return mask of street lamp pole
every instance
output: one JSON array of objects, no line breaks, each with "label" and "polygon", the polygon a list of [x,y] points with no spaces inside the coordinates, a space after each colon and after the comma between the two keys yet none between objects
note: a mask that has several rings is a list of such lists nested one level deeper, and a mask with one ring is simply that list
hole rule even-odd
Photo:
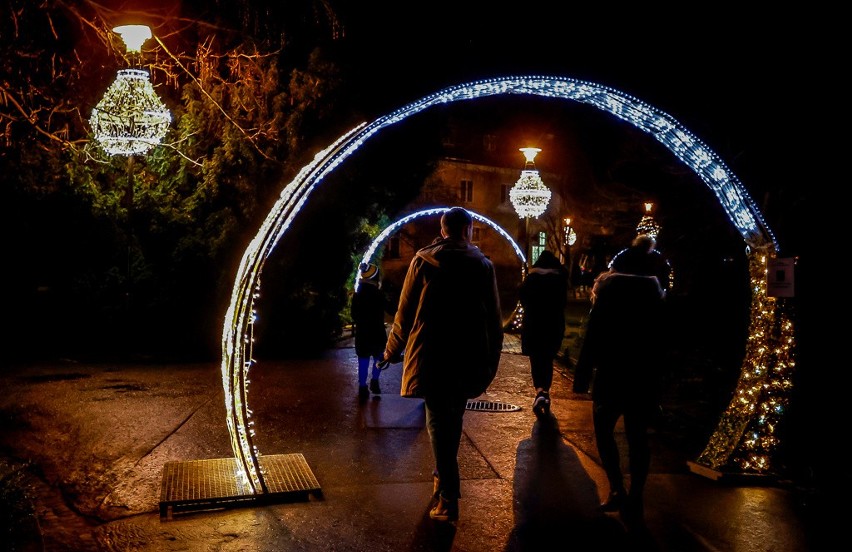
[{"label": "street lamp pole", "polygon": [[[126,222],[125,226],[127,246],[125,297],[126,315],[130,316],[132,284],[132,257],[133,235],[132,215],[134,198],[134,156],[146,153],[159,144],[168,131],[171,120],[171,114],[154,90],[148,71],[138,68],[120,69],[114,81],[94,108],[89,121],[96,141],[107,154],[113,156],[122,155],[127,157],[126,170],[126,189],[121,202],[126,210]],[[144,25],[124,25],[113,28],[114,32],[120,35],[130,57],[137,62],[141,62],[143,44],[152,37],[150,28]]]},{"label": "street lamp pole", "polygon": [[519,148],[525,158],[525,165],[518,180],[509,192],[510,199],[518,215],[525,220],[526,264],[529,265],[533,263],[531,243],[529,232],[529,221],[530,217],[537,218],[546,210],[551,197],[551,191],[544,185],[533,160],[542,149],[533,147]]},{"label": "street lamp pole", "polygon": [[564,258],[563,263],[567,266],[569,275],[569,282],[572,281],[573,264],[571,256],[571,246],[576,238],[576,235],[571,227],[572,217],[564,217],[563,222],[563,240]]},{"label": "street lamp pole", "polygon": [[[544,185],[533,160],[542,149],[533,147],[526,147],[519,150],[524,154],[525,164],[520,176],[510,191],[509,196],[513,206],[519,217],[524,219],[525,256],[523,270],[523,278],[526,278],[530,267],[534,261],[532,257],[532,247],[530,238],[529,223],[531,217],[538,218],[546,209],[551,197],[551,191]],[[512,329],[519,330],[523,324],[523,310],[519,301],[512,317]]]}]

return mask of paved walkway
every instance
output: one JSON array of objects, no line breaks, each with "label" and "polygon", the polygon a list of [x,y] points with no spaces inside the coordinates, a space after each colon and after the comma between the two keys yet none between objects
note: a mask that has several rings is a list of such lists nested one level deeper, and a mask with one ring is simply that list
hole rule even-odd
[{"label": "paved walkway", "polygon": [[356,362],[352,348],[333,349],[320,359],[284,361],[260,360],[252,370],[249,397],[261,455],[302,454],[321,487],[319,495],[292,502],[248,503],[232,509],[185,513],[163,522],[159,514],[163,469],[166,462],[231,458],[218,365],[83,365],[73,363],[10,368],[0,373],[0,400],[3,491],[20,513],[32,508],[32,515],[21,517],[8,540],[15,550],[87,551],[91,550],[400,551],[517,551],[538,549],[778,552],[825,550],[838,531],[811,512],[794,489],[778,485],[742,486],[723,484],[688,472],[682,436],[659,431],[653,436],[654,458],[646,498],[647,532],[628,533],[616,514],[600,514],[595,507],[608,490],[593,445],[590,401],[570,392],[570,378],[558,375],[553,390],[553,418],[542,424],[529,410],[533,398],[527,358],[513,353],[518,342],[510,335],[495,383],[481,399],[519,406],[514,412],[467,412],[460,455],[462,482],[461,520],[456,524],[435,524],[428,517],[432,465],[421,400],[398,397],[400,366],[396,364],[382,374],[383,393],[361,404],[357,401]]}]

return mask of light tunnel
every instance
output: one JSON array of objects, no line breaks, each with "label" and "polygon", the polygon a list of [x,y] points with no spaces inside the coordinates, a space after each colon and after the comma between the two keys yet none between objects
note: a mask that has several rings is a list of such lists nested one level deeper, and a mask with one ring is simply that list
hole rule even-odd
[{"label": "light tunnel", "polygon": [[[422,98],[375,120],[355,127],[317,154],[285,187],[242,256],[223,323],[221,373],[225,395],[226,421],[242,481],[257,494],[268,493],[254,440],[255,435],[248,402],[249,372],[253,364],[252,351],[255,299],[260,292],[260,277],[265,261],[288,229],[313,191],[325,177],[376,133],[432,106],[498,95],[514,94],[560,98],[593,106],[635,126],[659,141],[694,172],[712,192],[743,239],[749,252],[752,278],[752,305],[749,340],[736,395],[698,461],[714,469],[746,458],[747,469],[766,469],[773,444],[772,432],[784,410],[781,395],[768,392],[783,390],[792,367],[792,325],[780,301],[767,296],[764,275],[768,258],[777,255],[777,244],[754,202],[737,178],[719,157],[671,116],[630,95],[596,83],[558,76],[511,76],[476,81],[447,88]],[[759,450],[766,452],[756,457],[751,452]]]},{"label": "light tunnel", "polygon": [[[401,227],[418,218],[429,216],[441,215],[451,208],[445,206],[421,210],[407,215],[401,218],[388,226],[374,238],[367,250],[362,258],[361,263],[369,263],[379,246]],[[525,255],[517,243],[500,225],[484,216],[468,209],[468,211],[473,219],[485,224],[494,230],[509,243],[518,257],[522,264],[526,263]],[[353,288],[357,291],[359,287],[359,279],[356,275]]]}]

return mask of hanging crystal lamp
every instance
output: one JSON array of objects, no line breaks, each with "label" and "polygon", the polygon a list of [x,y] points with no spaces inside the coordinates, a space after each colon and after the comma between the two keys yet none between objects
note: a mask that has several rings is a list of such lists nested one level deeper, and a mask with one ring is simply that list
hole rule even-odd
[{"label": "hanging crystal lamp", "polygon": [[[144,154],[161,142],[168,130],[171,120],[171,114],[154,90],[148,71],[137,69],[120,69],[115,79],[91,113],[90,122],[95,138],[104,150],[111,155],[127,155]],[[140,52],[142,43],[151,36],[149,27],[137,25],[129,25],[112,29],[123,37],[128,52]]]},{"label": "hanging crystal lamp", "polygon": [[518,180],[509,192],[510,200],[519,218],[538,218],[547,209],[551,196],[551,192],[544,184],[534,163],[534,158],[541,149],[528,147],[520,149],[526,159],[525,166]]}]

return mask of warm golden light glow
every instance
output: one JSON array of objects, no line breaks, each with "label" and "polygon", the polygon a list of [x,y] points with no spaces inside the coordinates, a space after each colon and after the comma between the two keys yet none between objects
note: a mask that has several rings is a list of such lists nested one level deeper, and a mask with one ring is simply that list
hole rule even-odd
[{"label": "warm golden light glow", "polygon": [[141,52],[141,47],[144,42],[153,37],[149,27],[144,25],[124,25],[115,27],[113,31],[119,34],[124,42],[128,53],[136,53]]},{"label": "warm golden light glow", "polygon": [[788,304],[784,299],[767,296],[766,273],[769,256],[761,253],[752,253],[749,258],[752,294],[751,321],[740,378],[733,398],[706,447],[697,462],[718,470],[736,469],[748,473],[765,473],[771,469],[773,456],[779,442],[775,432],[789,402],[795,361],[793,356],[794,346],[793,326]]},{"label": "warm golden light glow", "polygon": [[519,151],[523,152],[527,163],[533,163],[536,156],[541,150],[540,148],[530,147],[526,147],[524,148],[520,148]]}]

